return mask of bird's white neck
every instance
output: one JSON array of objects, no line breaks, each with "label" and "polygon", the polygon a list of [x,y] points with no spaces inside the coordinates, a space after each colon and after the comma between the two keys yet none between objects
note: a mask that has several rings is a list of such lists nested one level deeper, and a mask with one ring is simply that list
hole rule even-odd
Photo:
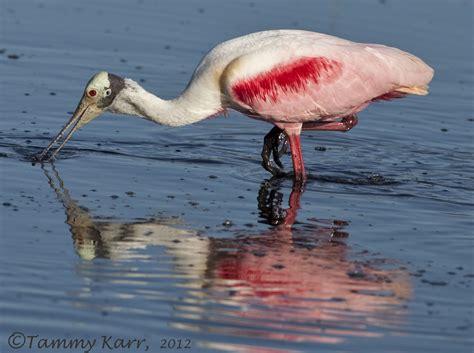
[{"label": "bird's white neck", "polygon": [[188,86],[184,92],[177,98],[170,100],[164,100],[147,91],[133,80],[125,79],[125,86],[113,101],[108,110],[115,113],[130,115],[140,116],[160,124],[170,126],[182,126],[190,124],[220,113],[223,109],[220,100],[220,95],[215,96],[214,90],[200,89],[197,87]]}]

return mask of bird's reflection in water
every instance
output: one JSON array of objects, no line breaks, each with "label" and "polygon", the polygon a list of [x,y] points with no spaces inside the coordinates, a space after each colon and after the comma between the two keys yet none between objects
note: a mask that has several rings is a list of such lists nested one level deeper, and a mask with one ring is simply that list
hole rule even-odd
[{"label": "bird's reflection in water", "polygon": [[175,228],[179,220],[170,218],[162,219],[146,219],[134,222],[124,223],[118,221],[105,219],[94,219],[90,214],[88,209],[80,206],[72,199],[57,170],[53,164],[52,173],[42,167],[50,185],[65,208],[66,222],[69,225],[76,252],[83,260],[91,260],[95,258],[104,258],[116,260],[136,259],[142,257],[138,251],[152,245],[166,245],[168,241],[184,238],[188,239],[196,236],[196,232]]},{"label": "bird's reflection in water", "polygon": [[[176,220],[154,219],[125,223],[112,220],[94,220],[88,212],[72,200],[55,169],[51,172],[45,171],[49,181],[65,208],[76,251],[82,259],[106,258],[114,260],[138,259],[142,257],[153,262],[153,255],[139,254],[145,247],[154,246],[164,249],[172,264],[170,277],[182,279],[179,288],[187,293],[174,303],[170,325],[178,329],[278,340],[307,341],[326,343],[340,343],[350,336],[380,336],[386,330],[395,330],[403,319],[403,304],[410,295],[411,289],[408,273],[400,269],[381,268],[380,263],[386,265],[391,260],[367,258],[363,251],[358,254],[351,252],[345,242],[347,222],[341,220],[315,219],[310,223],[296,223],[302,188],[294,186],[288,201],[289,207],[283,207],[283,196],[278,181],[263,182],[257,198],[261,221],[272,225],[268,230],[254,234],[242,230],[237,232],[230,238],[211,238],[194,231],[179,229]],[[147,273],[146,280],[147,289],[137,288],[131,297],[164,298],[161,286],[157,289],[153,282],[162,280]],[[238,346],[221,344],[219,348],[232,349]],[[157,272],[161,263],[156,261]]]}]

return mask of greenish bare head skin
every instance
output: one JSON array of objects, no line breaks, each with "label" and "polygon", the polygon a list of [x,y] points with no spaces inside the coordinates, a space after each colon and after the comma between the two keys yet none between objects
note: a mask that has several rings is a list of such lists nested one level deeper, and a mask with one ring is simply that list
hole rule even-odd
[{"label": "greenish bare head skin", "polygon": [[[49,160],[53,158],[65,144],[76,130],[86,125],[106,110],[124,87],[124,80],[120,77],[103,71],[96,74],[90,79],[86,86],[82,97],[73,115],[69,121],[45,149],[38,155],[33,157],[34,161],[40,161]],[[45,158],[47,154],[54,144],[62,139],[64,134],[65,136],[57,149],[47,158]]]},{"label": "greenish bare head skin", "polygon": [[95,89],[99,90],[103,93],[105,93],[105,90],[110,87],[110,81],[108,76],[108,72],[103,71],[94,75],[89,81],[86,86],[85,91],[87,91],[91,89]]}]

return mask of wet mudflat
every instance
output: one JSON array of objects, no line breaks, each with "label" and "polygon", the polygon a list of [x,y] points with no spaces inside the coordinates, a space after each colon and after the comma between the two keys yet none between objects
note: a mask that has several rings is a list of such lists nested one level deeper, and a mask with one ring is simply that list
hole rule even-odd
[{"label": "wet mudflat", "polygon": [[[74,5],[63,1],[1,2],[0,208],[0,298],[1,352],[9,352],[8,337],[14,332],[38,336],[24,352],[49,351],[38,346],[38,339],[73,338],[97,341],[91,352],[108,351],[115,340],[146,339],[135,351],[185,350],[190,351],[292,352],[337,351],[468,352],[472,350],[473,322],[472,146],[473,107],[472,2],[411,1],[409,5],[395,1],[301,1],[290,6],[287,2],[176,2],[171,1],[84,1]],[[430,95],[376,104],[360,114],[360,124],[349,133],[306,133],[303,138],[303,151],[310,177],[304,190],[294,188],[291,179],[272,180],[260,166],[261,141],[271,126],[234,114],[178,129],[165,128],[143,120],[106,114],[76,134],[53,165],[32,166],[27,157],[42,149],[68,118],[90,76],[101,69],[138,80],[146,88],[168,99],[182,90],[201,57],[212,46],[233,36],[270,28],[300,28],[329,33],[357,41],[378,42],[402,48],[424,58],[436,71]],[[102,336],[111,337],[104,345]]]}]

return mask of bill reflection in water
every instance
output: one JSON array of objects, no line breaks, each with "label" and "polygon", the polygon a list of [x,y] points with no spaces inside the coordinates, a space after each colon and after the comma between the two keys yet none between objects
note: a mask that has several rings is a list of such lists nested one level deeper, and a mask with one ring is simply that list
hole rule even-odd
[{"label": "bill reflection in water", "polygon": [[[295,187],[289,198],[289,208],[282,207],[283,194],[274,182],[263,182],[257,198],[261,221],[273,225],[266,230],[259,232],[237,231],[232,238],[211,238],[192,230],[180,229],[177,219],[153,219],[128,222],[96,219],[72,199],[56,170],[51,165],[52,171],[44,170],[51,186],[64,206],[75,249],[80,257],[87,263],[96,258],[104,258],[112,261],[137,260],[155,261],[160,267],[160,259],[143,250],[149,247],[161,247],[172,264],[172,278],[182,278],[181,289],[186,287],[182,305],[174,305],[171,324],[178,329],[236,335],[254,336],[269,339],[332,343],[342,342],[351,336],[374,337],[398,330],[404,319],[404,302],[411,297],[411,285],[408,273],[400,269],[381,269],[368,258],[351,260],[354,256],[344,240],[349,235],[344,228],[349,223],[341,220],[315,220],[310,224],[300,223],[294,225],[302,191]],[[159,290],[153,289],[154,276],[134,289],[135,295],[147,301],[152,296],[163,297]],[[393,260],[384,259],[383,263],[397,263]],[[88,266],[87,275],[92,273]]]}]

